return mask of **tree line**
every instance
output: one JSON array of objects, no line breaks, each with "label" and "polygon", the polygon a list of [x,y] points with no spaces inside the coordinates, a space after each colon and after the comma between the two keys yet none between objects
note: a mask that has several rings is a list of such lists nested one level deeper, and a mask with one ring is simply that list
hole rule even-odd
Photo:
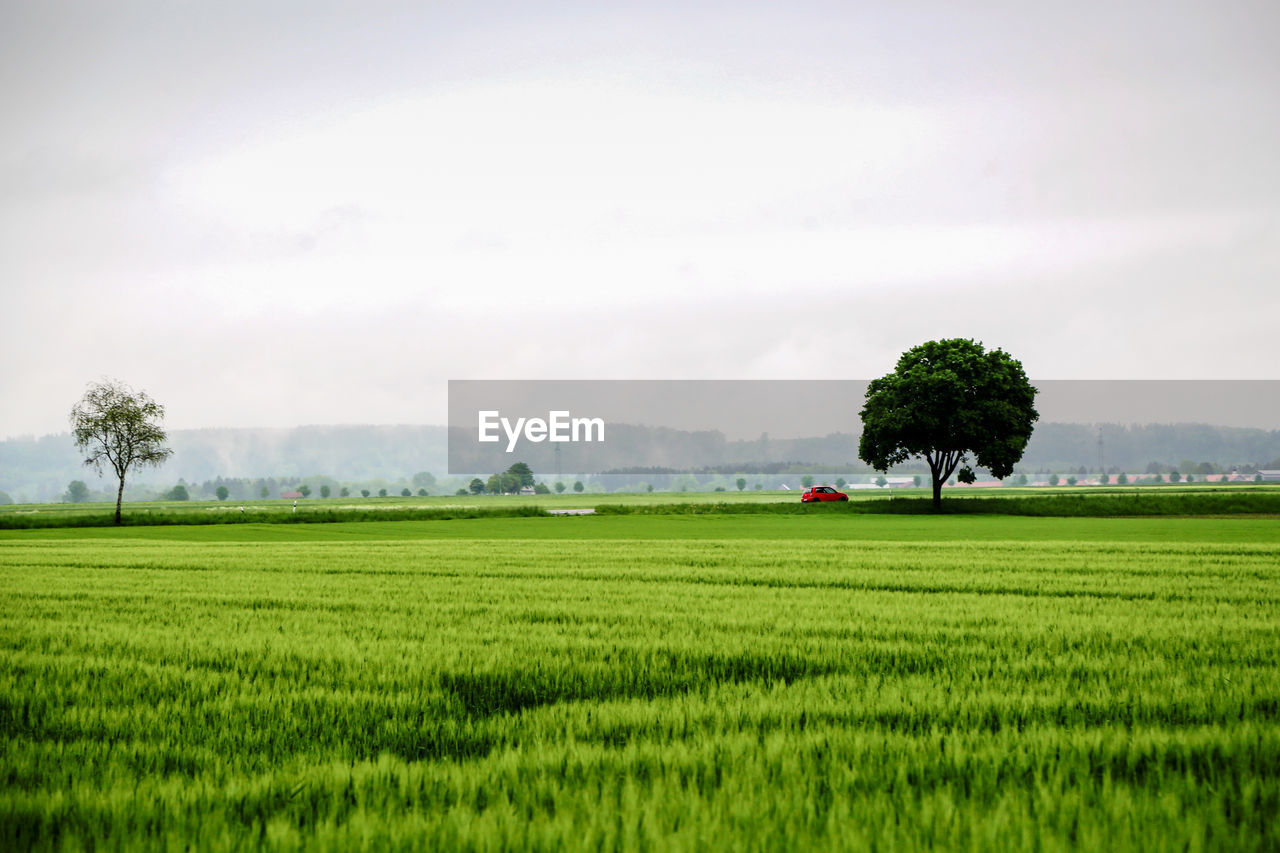
[{"label": "tree line", "polygon": [[[263,480],[273,495],[308,481],[316,491],[327,481],[335,494],[345,485],[356,496],[361,489],[398,495],[407,487],[415,494],[424,485],[413,483],[410,472],[447,470],[443,427],[310,427],[293,430],[174,430],[167,445],[175,452],[163,468],[136,472],[125,485],[126,500],[153,499],[173,487],[181,477],[191,497],[214,498],[204,484],[225,481],[233,499],[246,500],[259,496]],[[1038,423],[1019,464],[1019,470],[1077,472],[1081,466],[1094,473],[1100,467],[1098,438],[1102,437],[1102,469],[1111,474],[1145,471],[1151,463],[1188,474],[1187,462],[1221,471],[1280,468],[1280,431],[1188,424],[1157,425]],[[838,473],[848,477],[872,474],[871,466],[856,458],[858,433],[841,434],[836,444],[827,445],[825,439],[813,439],[809,448],[784,447],[780,438],[767,441],[771,459],[763,462],[756,453],[760,442],[725,442],[716,453],[689,466],[653,466],[644,471],[627,464],[597,468],[582,467],[565,460],[564,467],[575,472],[615,471],[642,475],[638,478],[665,488],[688,473],[701,482],[715,475],[761,479],[771,474]],[[0,500],[57,501],[65,494],[70,480],[87,480],[90,491],[99,492],[114,487],[85,476],[71,436],[65,433],[37,438],[16,438],[0,441]],[[440,475],[440,487],[425,486],[430,492],[452,494],[469,484],[472,474],[459,482]],[[556,471],[555,462],[526,456],[524,460],[537,472]],[[895,470],[915,473],[911,462]]]}]

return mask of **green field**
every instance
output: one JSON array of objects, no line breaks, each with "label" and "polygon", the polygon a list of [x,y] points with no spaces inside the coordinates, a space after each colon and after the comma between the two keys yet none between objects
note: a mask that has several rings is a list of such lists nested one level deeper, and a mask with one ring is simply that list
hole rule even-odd
[{"label": "green field", "polygon": [[877,516],[822,512],[804,515],[643,515],[0,531],[0,848],[523,849],[991,849],[1272,850],[1280,848],[1280,518],[1061,518]]},{"label": "green field", "polygon": [[[603,513],[695,514],[844,512],[849,513],[932,513],[928,489],[852,490],[846,504],[802,505],[797,491],[573,494],[526,496],[504,495],[291,500],[219,501],[149,501],[124,504],[123,523],[130,526],[235,524],[267,522],[284,523],[329,523],[355,521],[434,520],[488,516],[541,515],[544,511],[591,508]],[[978,487],[948,490],[942,509],[951,513],[1097,517],[1141,515],[1280,515],[1280,486],[1251,484],[1221,487],[1203,484],[1190,486],[1056,488]],[[0,530],[113,525],[114,504],[106,503],[0,504]]]},{"label": "green field", "polygon": [[[614,503],[637,504],[669,503],[674,500],[690,502],[769,502],[797,500],[800,492],[795,490],[755,491],[663,492],[567,493],[530,496],[512,495],[443,495],[424,497],[332,497],[327,499],[315,497],[296,501],[298,513],[328,508],[363,510],[455,507],[482,508],[524,506],[535,504],[553,507],[585,507]],[[286,513],[293,512],[294,500],[271,498],[265,499],[216,501],[212,500],[125,502],[124,513],[169,512],[180,511],[194,514],[216,512],[237,512],[241,509]],[[0,505],[0,518],[10,514],[49,513],[78,515],[87,513],[114,514],[114,502],[69,503],[60,503]],[[889,491],[865,490],[853,493],[855,498],[888,499]],[[925,495],[926,489],[909,489],[896,492]]]}]

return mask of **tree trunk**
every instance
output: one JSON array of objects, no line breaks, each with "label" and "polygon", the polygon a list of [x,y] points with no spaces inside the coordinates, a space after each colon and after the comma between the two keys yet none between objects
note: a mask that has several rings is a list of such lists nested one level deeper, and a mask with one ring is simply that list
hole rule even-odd
[{"label": "tree trunk", "polygon": [[114,523],[116,525],[122,525],[122,520],[121,507],[124,478],[120,476],[118,489]]},{"label": "tree trunk", "polygon": [[938,452],[937,455],[929,454],[926,457],[932,477],[932,510],[936,513],[941,512],[941,491],[944,484],[953,472],[959,460],[958,455],[954,456],[949,452]]}]

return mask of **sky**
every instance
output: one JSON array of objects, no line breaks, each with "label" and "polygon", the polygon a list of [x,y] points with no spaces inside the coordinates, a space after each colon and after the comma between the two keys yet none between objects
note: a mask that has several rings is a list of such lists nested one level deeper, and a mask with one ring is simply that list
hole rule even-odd
[{"label": "sky", "polygon": [[1271,0],[1064,2],[514,3],[53,0],[0,5],[0,390],[0,438],[66,431],[67,414],[88,383],[108,376],[145,390],[166,407],[169,428],[444,423],[448,379],[866,379],[889,372],[901,351],[935,337],[971,337],[1019,357],[1032,379],[1277,379],[1280,274],[1280,6]]}]

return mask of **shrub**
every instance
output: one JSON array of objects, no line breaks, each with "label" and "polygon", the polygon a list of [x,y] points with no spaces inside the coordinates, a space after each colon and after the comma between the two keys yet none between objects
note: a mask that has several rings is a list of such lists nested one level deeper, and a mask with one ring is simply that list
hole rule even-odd
[{"label": "shrub", "polygon": [[[1044,517],[1092,517],[1269,514],[1280,512],[1280,492],[1257,492],[1250,490],[1172,492],[1151,490],[1136,493],[1019,495],[1004,497],[968,497],[945,504],[944,513],[960,515],[989,514]],[[796,502],[747,503],[605,504],[595,507],[597,514],[693,515],[708,514],[800,514],[811,510],[813,505]],[[932,514],[931,499],[905,498],[891,501],[871,500],[821,504],[824,509],[833,513],[866,514]]]}]

